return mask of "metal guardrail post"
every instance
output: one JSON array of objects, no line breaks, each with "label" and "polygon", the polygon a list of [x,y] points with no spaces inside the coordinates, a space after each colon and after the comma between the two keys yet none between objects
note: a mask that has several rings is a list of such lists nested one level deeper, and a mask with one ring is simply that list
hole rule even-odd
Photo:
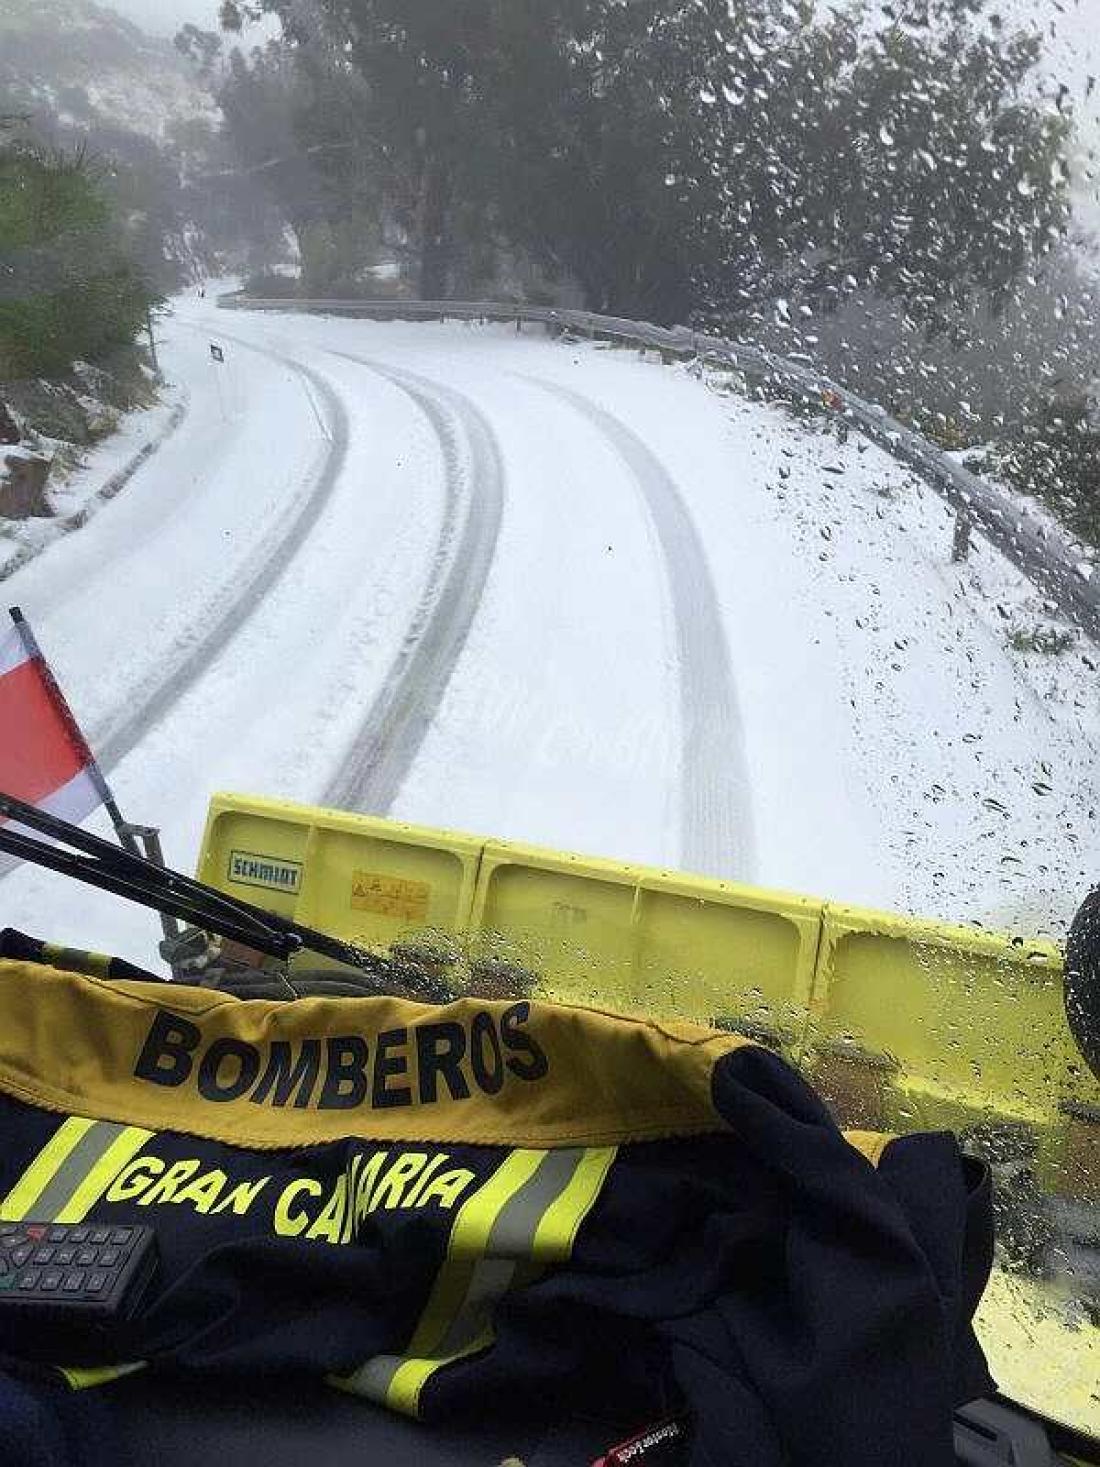
[{"label": "metal guardrail post", "polygon": [[959,507],[956,511],[952,551],[952,563],[959,563],[967,560],[970,548],[970,537],[973,526],[969,513],[965,508]]}]

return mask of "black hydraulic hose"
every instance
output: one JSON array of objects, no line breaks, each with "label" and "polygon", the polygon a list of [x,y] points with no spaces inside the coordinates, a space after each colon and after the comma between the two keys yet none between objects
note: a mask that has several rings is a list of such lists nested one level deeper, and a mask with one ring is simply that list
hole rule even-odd
[{"label": "black hydraulic hose", "polygon": [[1068,1022],[1079,1049],[1096,1077],[1100,1081],[1100,885],[1087,896],[1075,917],[1067,937],[1064,985],[1064,1000]]}]

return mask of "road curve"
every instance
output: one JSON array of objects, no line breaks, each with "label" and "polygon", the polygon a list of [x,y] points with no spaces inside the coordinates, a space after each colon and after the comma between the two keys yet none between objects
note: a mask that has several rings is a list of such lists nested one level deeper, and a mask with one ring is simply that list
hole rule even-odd
[{"label": "road curve", "polygon": [[420,376],[364,357],[336,351],[330,353],[369,368],[398,386],[424,413],[440,443],[446,473],[446,496],[440,537],[426,584],[400,648],[343,765],[324,792],[325,803],[384,815],[391,807],[437,713],[477,611],[497,546],[504,501],[504,470],[497,440],[483,413],[464,395]]},{"label": "road curve", "polygon": [[643,497],[662,550],[676,630],[682,740],[680,823],[680,861],[684,868],[700,874],[742,881],[751,880],[756,865],[751,796],[742,723],[722,619],[703,543],[670,473],[642,440],[620,420],[579,393],[551,381],[527,376],[523,379],[566,402],[596,426],[627,465]]}]

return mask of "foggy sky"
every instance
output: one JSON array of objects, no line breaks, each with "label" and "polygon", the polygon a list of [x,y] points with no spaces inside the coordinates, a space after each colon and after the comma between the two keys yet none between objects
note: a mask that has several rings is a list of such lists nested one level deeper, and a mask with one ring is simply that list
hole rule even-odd
[{"label": "foggy sky", "polygon": [[190,21],[205,29],[216,30],[220,0],[96,0],[106,8],[113,9],[152,33],[171,36],[185,23]]},{"label": "foggy sky", "polygon": [[[1007,19],[1055,21],[1059,35],[1052,48],[1059,61],[1077,70],[1084,64],[1081,54],[1091,52],[1090,65],[1095,73],[1100,67],[1100,0],[1003,0],[1002,11]],[[205,28],[216,29],[219,0],[98,0],[101,4],[119,11],[149,31],[171,35],[185,22],[191,21]]]}]

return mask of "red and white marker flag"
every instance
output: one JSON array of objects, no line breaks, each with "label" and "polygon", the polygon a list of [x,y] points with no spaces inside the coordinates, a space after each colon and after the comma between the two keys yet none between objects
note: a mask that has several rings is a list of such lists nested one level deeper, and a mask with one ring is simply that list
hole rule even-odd
[{"label": "red and white marker flag", "polygon": [[[12,612],[14,626],[0,638],[0,791],[73,823],[79,823],[100,805],[115,806],[110,791],[28,624],[16,610]],[[19,863],[12,858],[0,856],[0,873]]]}]

